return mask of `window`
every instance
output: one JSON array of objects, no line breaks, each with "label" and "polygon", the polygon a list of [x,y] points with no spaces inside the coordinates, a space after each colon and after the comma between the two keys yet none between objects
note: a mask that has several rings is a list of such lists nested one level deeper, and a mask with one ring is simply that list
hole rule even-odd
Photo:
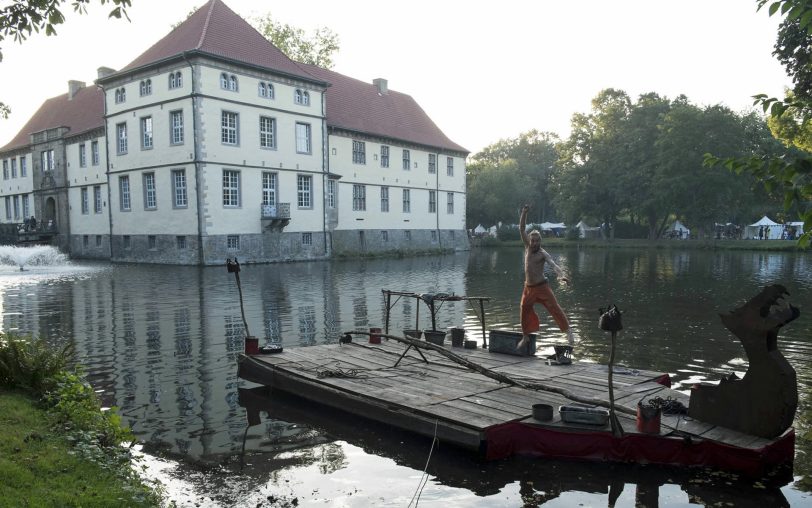
[{"label": "window", "polygon": [[309,106],[310,102],[310,96],[308,91],[299,89],[296,89],[294,93],[294,103],[306,106]]},{"label": "window", "polygon": [[102,236],[100,235],[95,235],[95,240],[96,246],[97,248],[101,248],[102,244]]},{"label": "window", "polygon": [[230,250],[239,250],[240,248],[240,239],[238,235],[228,235],[227,238],[227,249]]},{"label": "window", "polygon": [[100,162],[99,145],[99,141],[95,140],[91,142],[91,164],[94,166],[98,166]]},{"label": "window", "polygon": [[260,144],[261,148],[276,148],[276,138],[275,134],[276,130],[276,120],[270,117],[260,116],[260,124],[259,128]]},{"label": "window", "polygon": [[51,171],[55,169],[54,149],[41,152],[41,163],[42,171]]},{"label": "window", "polygon": [[126,249],[130,249],[131,247],[131,236],[129,235],[123,235],[123,248]]},{"label": "window", "polygon": [[3,160],[2,167],[3,165],[3,179],[8,181],[9,177],[9,164],[8,160]]},{"label": "window", "polygon": [[116,89],[114,94],[115,96],[115,103],[118,104],[126,102],[126,89],[123,87]]},{"label": "window", "polygon": [[403,205],[402,205],[404,214],[405,213],[410,213],[410,190],[408,189],[403,189],[402,195],[403,197]]},{"label": "window", "polygon": [[89,202],[88,187],[81,187],[81,214],[89,214]]},{"label": "window", "polygon": [[354,184],[353,187],[353,211],[366,211],[366,185]]},{"label": "window", "polygon": [[262,172],[262,206],[272,206],[277,204],[277,177],[276,173],[266,172]]},{"label": "window", "polygon": [[127,145],[127,127],[126,123],[122,123],[116,125],[117,153],[119,155],[127,153],[128,146]]},{"label": "window", "polygon": [[311,154],[311,125],[297,122],[295,127],[296,131],[296,148],[298,153]]},{"label": "window", "polygon": [[380,163],[382,168],[389,168],[389,146],[385,145],[381,145],[380,158]]},{"label": "window", "polygon": [[119,195],[120,207],[121,211],[130,211],[131,209],[130,184],[129,180],[129,176],[119,176]]},{"label": "window", "polygon": [[409,230],[405,230],[404,233],[405,238],[407,241],[411,241],[411,231]]},{"label": "window", "polygon": [[170,143],[174,145],[181,144],[184,142],[183,115],[182,111],[179,110],[170,112],[170,126],[171,132]]},{"label": "window", "polygon": [[302,246],[312,246],[312,233],[308,232],[304,233],[302,233],[302,241],[301,239]]},{"label": "window", "polygon": [[238,91],[238,83],[237,79],[235,75],[227,75],[226,73],[222,73],[220,79],[220,85],[222,89],[233,91],[235,92]]},{"label": "window", "polygon": [[454,214],[454,193],[450,192],[448,193],[447,194],[447,213],[450,214]]},{"label": "window", "polygon": [[178,250],[183,250],[187,248],[187,240],[186,236],[176,236],[176,245]]},{"label": "window", "polygon": [[184,208],[188,206],[187,183],[186,178],[185,169],[172,170],[172,176],[173,208]]},{"label": "window", "polygon": [[332,180],[328,180],[328,194],[327,198],[329,208],[336,208],[336,181],[331,179]]},{"label": "window", "polygon": [[20,217],[20,205],[19,196],[14,194],[13,199],[13,207],[14,219],[19,221]]},{"label": "window", "polygon": [[432,190],[429,190],[429,208],[428,212],[431,213],[436,213],[437,209],[437,202],[436,191]]},{"label": "window", "polygon": [[267,83],[267,96],[270,100],[275,98],[275,93],[274,89],[273,84],[269,83]]},{"label": "window", "polygon": [[409,171],[411,166],[410,159],[410,154],[409,150],[404,149],[402,157],[403,157],[402,164],[403,169],[408,171],[408,169]]},{"label": "window", "polygon": [[223,170],[223,207],[240,207],[240,175],[239,171],[231,170]]},{"label": "window", "polygon": [[142,149],[151,149],[153,146],[153,125],[151,117],[145,117],[141,119],[141,135],[142,141],[141,145]]},{"label": "window", "polygon": [[182,87],[182,75],[180,71],[169,74],[169,89],[174,89]]},{"label": "window", "polygon": [[10,196],[6,196],[5,199],[5,203],[6,219],[10,221],[12,219],[11,210],[11,200]]},{"label": "window", "polygon": [[381,186],[381,212],[389,212],[389,186]]},{"label": "window", "polygon": [[353,141],[352,155],[352,159],[353,163],[360,164],[365,164],[365,142],[357,141]]},{"label": "window", "polygon": [[153,210],[157,208],[157,202],[155,180],[155,175],[153,172],[143,173],[144,201],[144,207],[148,210]]},{"label": "window", "polygon": [[453,157],[447,157],[447,176],[453,176],[454,172],[454,161]]},{"label": "window", "polygon": [[297,175],[297,196],[298,194],[297,203],[299,208],[312,208],[312,177],[308,175]]},{"label": "window", "polygon": [[144,96],[151,95],[152,91],[152,86],[151,79],[147,79],[140,82],[140,88],[139,86],[140,96]]},{"label": "window", "polygon": [[25,157],[21,157],[20,160],[20,176],[22,177],[26,177],[27,175],[27,160]]},{"label": "window", "polygon": [[431,233],[431,241],[432,243],[436,243],[437,241],[437,232],[436,230],[432,230]]},{"label": "window", "polygon": [[431,174],[435,174],[436,172],[436,154],[428,154],[428,173]]},{"label": "window", "polygon": [[83,235],[83,247],[86,248],[89,246],[89,235]]},{"label": "window", "polygon": [[17,178],[17,160],[16,158],[12,158],[10,162],[11,168],[11,178]]},{"label": "window", "polygon": [[260,97],[266,97],[267,95],[267,91],[266,86],[264,82],[259,82],[258,87],[258,93]]},{"label": "window", "polygon": [[148,238],[148,249],[151,250],[156,250],[157,248],[157,240],[156,235],[148,235],[147,240]]},{"label": "window", "polygon": [[102,214],[102,197],[101,186],[98,185],[93,187],[94,195],[94,213],[98,214]]},{"label": "window", "polygon": [[25,193],[22,197],[22,214],[23,218],[26,218],[30,216],[29,200],[29,196]]},{"label": "window", "polygon": [[221,117],[221,141],[223,144],[234,145],[238,145],[238,113],[233,112],[223,111]]},{"label": "window", "polygon": [[386,230],[382,230],[381,233],[381,241],[385,243],[386,242],[388,242],[388,231]]}]

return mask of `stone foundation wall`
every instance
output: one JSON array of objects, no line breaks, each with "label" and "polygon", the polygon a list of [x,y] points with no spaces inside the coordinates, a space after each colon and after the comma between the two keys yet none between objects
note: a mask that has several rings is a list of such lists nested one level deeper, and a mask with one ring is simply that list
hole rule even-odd
[{"label": "stone foundation wall", "polygon": [[470,246],[466,231],[462,230],[343,230],[332,232],[332,252],[337,255],[348,256],[384,254],[390,252],[428,251],[433,250],[469,250]]}]

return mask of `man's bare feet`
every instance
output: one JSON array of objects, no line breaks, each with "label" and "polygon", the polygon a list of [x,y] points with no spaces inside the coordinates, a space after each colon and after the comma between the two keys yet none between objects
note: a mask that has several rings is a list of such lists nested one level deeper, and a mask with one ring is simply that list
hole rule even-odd
[{"label": "man's bare feet", "polygon": [[527,346],[529,344],[530,338],[528,335],[524,335],[518,343],[516,347],[516,350],[521,350]]}]

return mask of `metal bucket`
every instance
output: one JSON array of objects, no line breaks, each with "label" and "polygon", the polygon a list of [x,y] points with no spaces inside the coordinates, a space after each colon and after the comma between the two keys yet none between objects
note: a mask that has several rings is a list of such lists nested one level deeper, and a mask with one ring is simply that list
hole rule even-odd
[{"label": "metal bucket", "polygon": [[454,327],[449,329],[451,334],[452,347],[462,347],[465,335],[465,329],[463,328]]},{"label": "metal bucket", "polygon": [[259,338],[251,336],[245,336],[245,343],[244,348],[245,354],[252,355],[259,354]]},{"label": "metal bucket", "polygon": [[533,404],[532,409],[533,418],[537,420],[543,421],[547,421],[552,420],[553,416],[553,407],[548,404]]},{"label": "metal bucket", "polygon": [[645,406],[638,402],[637,410],[636,427],[639,432],[650,434],[660,434],[661,414],[661,408],[647,405]]},{"label": "metal bucket", "polygon": [[428,330],[424,330],[423,334],[427,342],[442,346],[444,345],[444,342],[446,333],[443,331]]},{"label": "metal bucket", "polygon": [[370,328],[369,331],[370,331],[369,342],[371,344],[379,344],[381,343],[381,339],[380,335],[382,332],[381,328]]}]

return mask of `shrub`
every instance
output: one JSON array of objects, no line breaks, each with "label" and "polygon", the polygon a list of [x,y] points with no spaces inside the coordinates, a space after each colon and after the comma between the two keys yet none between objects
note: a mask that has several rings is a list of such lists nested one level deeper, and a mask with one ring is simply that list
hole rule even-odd
[{"label": "shrub", "polygon": [[56,381],[55,376],[66,368],[75,359],[75,349],[72,340],[62,347],[56,349],[44,339],[18,336],[14,334],[6,334],[0,333],[0,386],[28,390],[37,395],[41,395],[53,388]]}]

